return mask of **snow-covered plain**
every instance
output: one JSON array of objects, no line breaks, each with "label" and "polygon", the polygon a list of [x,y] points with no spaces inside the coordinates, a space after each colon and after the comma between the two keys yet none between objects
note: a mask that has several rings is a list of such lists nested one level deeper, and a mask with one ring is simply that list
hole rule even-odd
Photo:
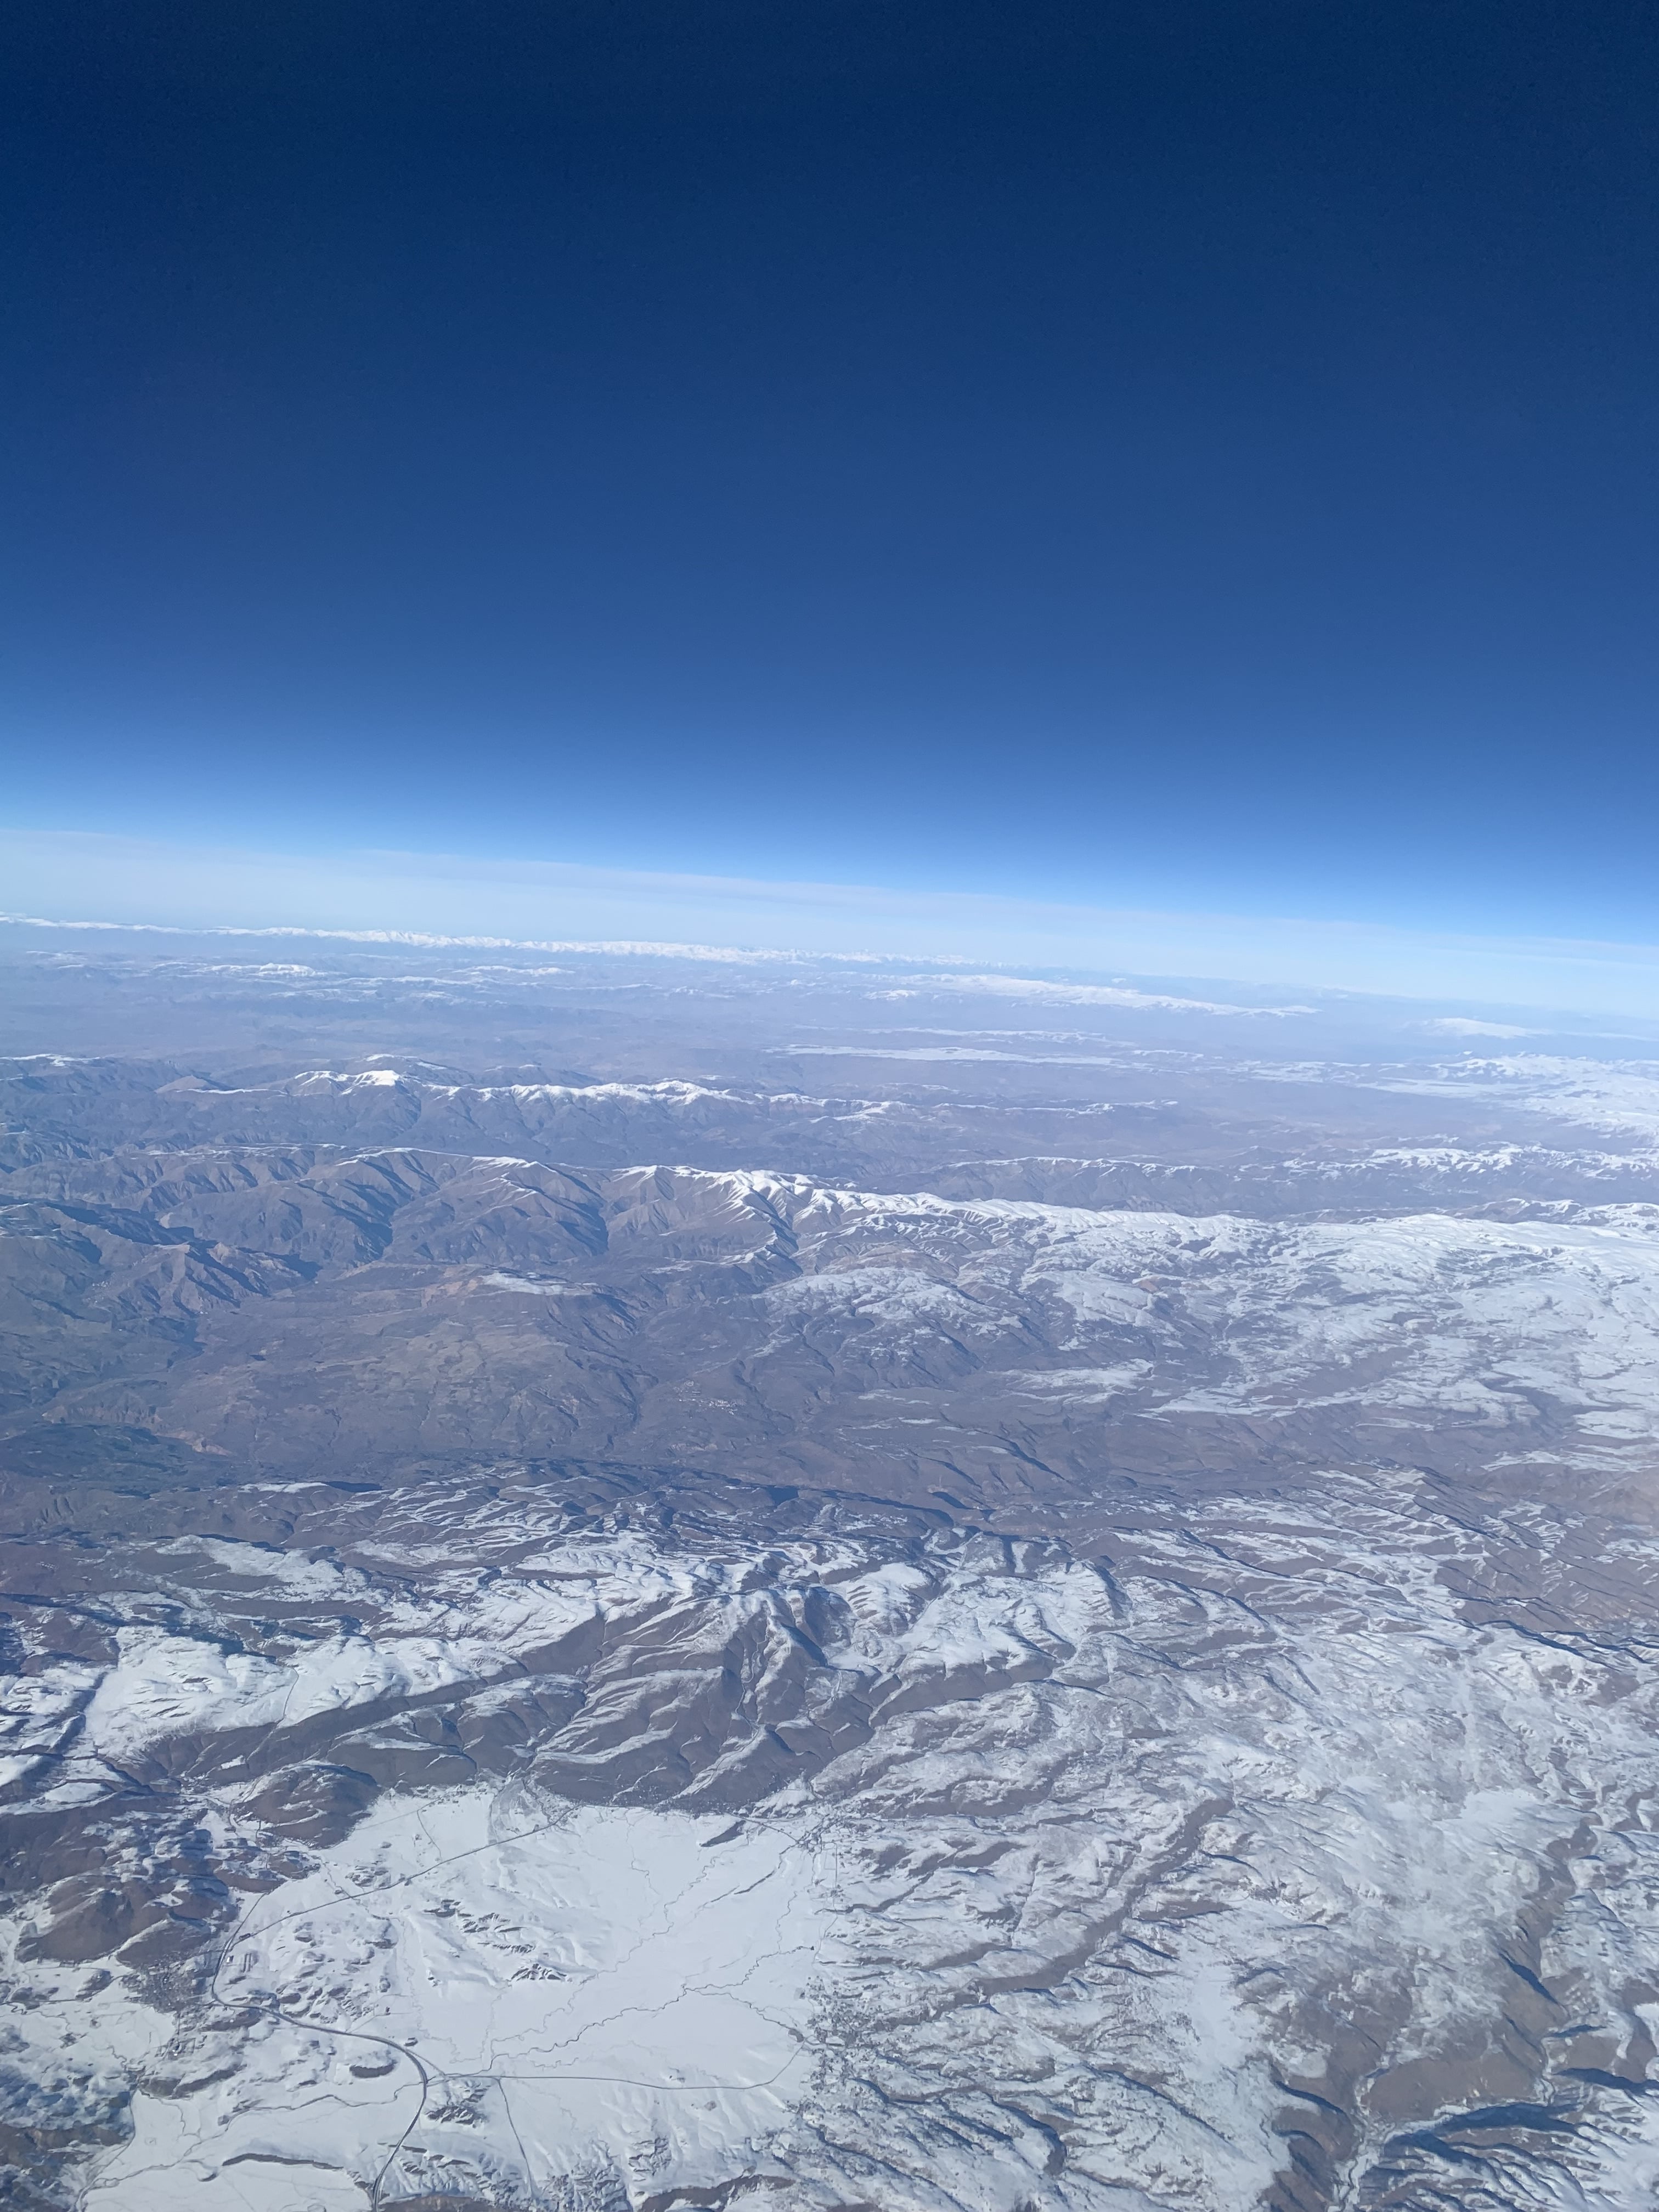
[{"label": "snow-covered plain", "polygon": [[227,1941],[213,1993],[219,2004],[259,2024],[200,2040],[201,2088],[137,2096],[131,2141],[98,2172],[88,2207],[212,2207],[250,2166],[274,2204],[333,2177],[321,2201],[361,2202],[392,2169],[399,2189],[453,2190],[457,2176],[531,2198],[586,2170],[714,2186],[764,2154],[811,2068],[806,1988],[817,1959],[810,1856],[785,1828],[761,1824],[732,1837],[729,1823],[653,1809],[571,1808],[507,1790],[477,1788],[394,1802],[241,1916]]}]

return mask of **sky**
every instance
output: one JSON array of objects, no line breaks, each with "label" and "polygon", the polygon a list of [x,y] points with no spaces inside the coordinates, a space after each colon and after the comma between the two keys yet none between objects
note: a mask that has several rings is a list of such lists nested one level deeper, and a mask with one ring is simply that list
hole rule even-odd
[{"label": "sky", "polygon": [[264,9],[162,0],[19,0],[0,32],[0,694],[11,829],[317,856],[380,848],[532,863],[1523,937],[1659,942],[1653,827],[1659,795],[1659,11],[1624,0],[287,0]]}]

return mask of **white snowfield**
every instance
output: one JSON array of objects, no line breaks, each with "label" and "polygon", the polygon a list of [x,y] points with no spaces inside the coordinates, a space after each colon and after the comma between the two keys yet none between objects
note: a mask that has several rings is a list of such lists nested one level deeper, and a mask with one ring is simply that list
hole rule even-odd
[{"label": "white snowfield", "polygon": [[817,1191],[787,1194],[786,1209],[804,1273],[766,1294],[773,1316],[798,1330],[836,1313],[892,1345],[955,1337],[980,1355],[1027,1334],[1031,1319],[1059,1312],[1051,1340],[1079,1359],[1032,1374],[1038,1389],[1124,1395],[1169,1416],[1208,1410],[1249,1414],[1358,1405],[1384,1422],[1444,1414],[1502,1427],[1548,1407],[1587,1451],[1659,1437],[1659,1206],[1640,1204],[1556,1209],[1557,1218],[1508,1221],[1437,1212],[1291,1224],[1250,1219]]},{"label": "white snowfield", "polygon": [[[1030,1262],[1021,1287],[1058,1296],[1079,1320],[1147,1320],[1146,1297],[1171,1298],[1223,1348],[1230,1371],[1212,1385],[1166,1399],[1170,1413],[1211,1405],[1249,1410],[1344,1400],[1445,1409],[1502,1420],[1509,1406],[1541,1391],[1568,1411],[1583,1436],[1652,1437],[1659,1413],[1659,1209],[1624,1206],[1578,1223],[1498,1223],[1431,1214],[1370,1222],[1302,1225],[1127,1217],[1055,1234],[1048,1255]],[[1155,1316],[1154,1332],[1169,1337],[1176,1324]]]},{"label": "white snowfield", "polygon": [[250,2010],[261,2026],[234,2042],[233,2070],[191,2096],[140,2096],[132,2141],[98,2174],[87,2205],[210,2208],[242,2190],[251,2203],[362,2203],[398,2149],[399,2194],[424,2185],[441,2193],[463,2171],[531,2193],[628,2159],[642,2171],[717,2183],[778,2132],[811,2074],[807,1990],[819,1954],[810,1855],[785,1828],[759,1824],[733,1838],[730,1822],[645,1809],[569,1808],[481,1789],[392,1806],[368,1820],[311,1875],[258,1900],[228,1941],[215,1991],[222,2006]]}]

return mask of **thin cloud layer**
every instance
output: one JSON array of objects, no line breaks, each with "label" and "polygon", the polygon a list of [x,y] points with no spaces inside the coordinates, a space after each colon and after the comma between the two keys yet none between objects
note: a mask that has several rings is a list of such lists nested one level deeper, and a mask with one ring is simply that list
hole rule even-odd
[{"label": "thin cloud layer", "polygon": [[1223,1005],[1201,991],[1144,992],[1147,978],[1279,990],[1366,993],[1468,1002],[1497,1011],[1536,1007],[1582,1014],[1659,1018],[1659,946],[1529,938],[1456,936],[1333,919],[1119,910],[958,891],[704,877],[470,856],[363,851],[325,855],[258,853],[75,832],[0,830],[0,869],[9,917],[49,923],[283,936],[334,936],[362,941],[568,951],[579,948],[706,959],[775,961],[805,957],[1062,971],[1058,978],[945,978],[952,990],[972,988],[1079,1004],[1152,1005],[1178,998],[1186,1012]]}]

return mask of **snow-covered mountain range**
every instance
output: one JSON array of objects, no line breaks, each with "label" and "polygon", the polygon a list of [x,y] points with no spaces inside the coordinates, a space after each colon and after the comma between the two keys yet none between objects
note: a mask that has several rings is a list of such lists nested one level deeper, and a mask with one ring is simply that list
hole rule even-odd
[{"label": "snow-covered mountain range", "polygon": [[1053,2212],[1635,2205],[1659,2186],[1659,1914],[1653,1762],[1659,1690],[1659,1078],[1643,1057],[1464,1051],[1425,1025],[1414,1047],[1258,1021],[1194,1037],[1205,999],[1110,986],[1012,994],[1003,978],[865,975],[603,957],[487,970],[361,950],[295,966],[23,949],[1,973],[24,1044],[0,1087],[0,1529],[5,1550],[0,2142],[15,2203],[111,2212],[704,2206]]}]

